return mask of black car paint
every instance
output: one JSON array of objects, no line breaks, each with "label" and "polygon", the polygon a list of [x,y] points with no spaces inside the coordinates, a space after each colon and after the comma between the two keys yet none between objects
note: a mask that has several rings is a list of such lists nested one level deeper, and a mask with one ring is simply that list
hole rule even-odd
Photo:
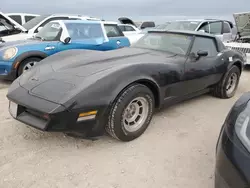
[{"label": "black car paint", "polygon": [[238,116],[245,108],[247,104],[250,99],[250,92],[247,92],[240,97],[233,106],[228,114],[226,119],[223,125],[217,142],[216,149],[216,156],[215,179],[215,188],[222,188],[226,187],[231,188],[245,188],[250,186],[250,154],[241,142],[235,132],[235,122]]},{"label": "black car paint", "polygon": [[[185,56],[158,51],[130,47],[108,52],[81,50],[71,50],[63,52],[50,56],[43,60],[34,68],[17,79],[10,87],[7,95],[8,99],[28,108],[38,111],[43,114],[49,114],[52,119],[47,121],[45,125],[36,125],[35,127],[43,130],[50,131],[55,130],[59,131],[80,130],[85,131],[90,128],[87,132],[96,132],[98,135],[103,133],[106,120],[105,116],[109,113],[110,106],[122,90],[131,84],[136,83],[144,84],[150,88],[154,94],[156,102],[156,108],[160,108],[166,105],[170,105],[180,101],[186,99],[202,94],[209,91],[211,86],[217,83],[228,69],[236,62],[241,70],[243,66],[242,57],[238,52],[227,49],[214,37],[206,34],[189,32],[190,35],[199,35],[207,37],[211,37],[216,41],[218,49],[221,54],[214,59],[211,60],[209,65],[201,60],[207,57],[200,57],[198,61],[194,61],[189,55]],[[87,123],[75,123],[79,113],[91,110],[98,110],[97,117],[94,121],[90,121],[92,126],[83,126]],[[21,119],[18,115],[18,120],[30,124],[28,120]],[[234,57],[235,61],[229,62],[228,57]],[[61,127],[59,122],[64,122]],[[57,118],[60,114],[61,119]],[[179,31],[173,33],[182,33]]]}]

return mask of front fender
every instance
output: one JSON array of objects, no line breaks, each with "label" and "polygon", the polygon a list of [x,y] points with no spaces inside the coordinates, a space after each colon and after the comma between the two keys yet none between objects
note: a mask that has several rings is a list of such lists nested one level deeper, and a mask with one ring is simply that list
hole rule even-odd
[{"label": "front fender", "polygon": [[43,59],[47,57],[48,55],[46,53],[39,51],[31,51],[23,53],[16,57],[14,61],[15,63],[20,62],[21,62],[25,59],[29,57],[35,57],[33,56],[37,57],[41,57]]},{"label": "front fender", "polygon": [[[82,81],[84,86],[78,94],[72,100],[67,102],[66,107],[76,101],[76,105],[75,108],[78,108],[82,106],[87,107],[96,106],[100,106],[98,105],[109,107],[123,90],[130,85],[136,82],[139,83],[146,83],[144,82],[150,83],[150,85],[154,87],[158,94],[157,99],[163,99],[162,95],[160,88],[159,83],[157,83],[156,78],[149,73],[150,69],[146,66],[140,69],[133,66],[131,67],[125,67],[110,69],[91,76]],[[156,101],[160,103],[162,101]]]}]

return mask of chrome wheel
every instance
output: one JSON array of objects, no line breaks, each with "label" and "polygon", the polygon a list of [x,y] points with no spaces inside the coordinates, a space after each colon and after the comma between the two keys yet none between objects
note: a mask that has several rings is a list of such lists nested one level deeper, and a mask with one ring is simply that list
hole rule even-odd
[{"label": "chrome wheel", "polygon": [[134,99],[133,99],[125,109],[123,113],[122,120],[125,130],[129,132],[134,132],[138,130],[142,127],[146,120],[148,116],[149,112],[149,103],[146,98],[142,97],[138,97]]},{"label": "chrome wheel", "polygon": [[30,61],[32,62],[28,62],[23,68],[23,71],[21,72],[25,72],[34,66],[37,62],[38,61]]},{"label": "chrome wheel", "polygon": [[235,89],[237,85],[238,77],[236,73],[232,73],[229,78],[226,86],[226,92],[229,96],[232,92],[234,92]]}]

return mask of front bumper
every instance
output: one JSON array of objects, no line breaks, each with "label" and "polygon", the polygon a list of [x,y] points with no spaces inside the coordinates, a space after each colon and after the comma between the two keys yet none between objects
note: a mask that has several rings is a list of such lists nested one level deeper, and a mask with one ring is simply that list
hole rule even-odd
[{"label": "front bumper", "polygon": [[[9,106],[9,111],[13,118],[23,123],[42,131],[54,132],[75,133],[82,133],[82,135],[88,137],[95,136],[99,136],[103,134],[105,129],[106,121],[105,115],[106,107],[102,106],[90,107],[83,109],[68,109],[61,105],[56,103],[51,102],[47,100],[30,95],[27,90],[21,87],[19,87],[6,96],[12,103],[17,104],[17,108],[16,115],[14,115]],[[90,118],[78,119],[80,113],[92,111],[96,109],[97,113],[94,118]]]},{"label": "front bumper", "polygon": [[14,62],[4,61],[0,61],[0,79],[9,80],[14,80],[16,76],[16,72],[13,68],[13,66]]},{"label": "front bumper", "polygon": [[245,169],[250,169],[250,155],[246,156],[246,154],[241,151],[241,149],[232,142],[229,138],[226,132],[222,129],[218,142],[216,152],[216,156],[215,177],[215,188],[244,188],[248,187],[248,181],[247,174],[250,175],[248,170]]}]

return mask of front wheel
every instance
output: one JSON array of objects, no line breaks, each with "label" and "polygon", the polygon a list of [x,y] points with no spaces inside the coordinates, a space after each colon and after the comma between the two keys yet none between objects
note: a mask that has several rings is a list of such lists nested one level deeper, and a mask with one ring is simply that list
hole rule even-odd
[{"label": "front wheel", "polygon": [[29,58],[28,58],[22,61],[18,69],[18,76],[20,76],[20,75],[28,70],[30,70],[37,62],[41,61],[41,58],[33,57]]},{"label": "front wheel", "polygon": [[240,72],[239,68],[236,66],[232,66],[229,70],[223,77],[218,84],[214,87],[213,91],[213,95],[217,97],[224,98],[229,98],[233,97],[237,89],[241,73]]},{"label": "front wheel", "polygon": [[108,123],[106,127],[106,131],[113,137],[119,140],[124,141],[130,141],[135,139],[142,135],[147,128],[151,120],[153,115],[155,102],[154,97],[150,89],[144,85],[138,84],[134,84],[129,87],[122,92],[114,103],[111,109],[108,119]]}]

